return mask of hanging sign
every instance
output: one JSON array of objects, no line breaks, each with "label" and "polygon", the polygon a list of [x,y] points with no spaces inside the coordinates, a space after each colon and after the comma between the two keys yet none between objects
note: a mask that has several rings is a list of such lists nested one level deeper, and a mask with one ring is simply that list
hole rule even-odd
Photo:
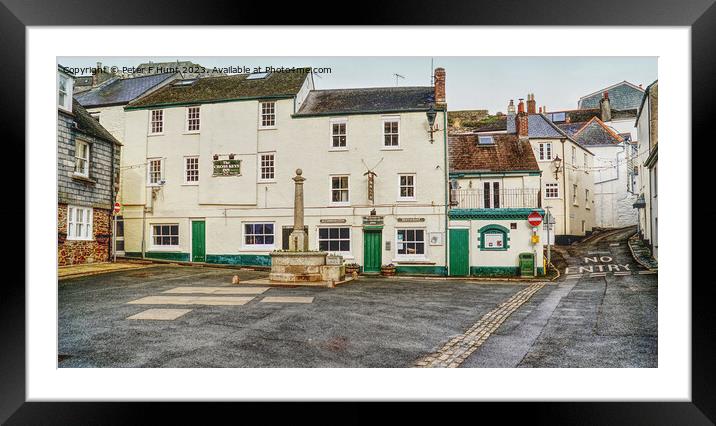
[{"label": "hanging sign", "polygon": [[213,160],[213,176],[236,176],[241,174],[241,160],[233,159],[228,159],[224,160]]}]

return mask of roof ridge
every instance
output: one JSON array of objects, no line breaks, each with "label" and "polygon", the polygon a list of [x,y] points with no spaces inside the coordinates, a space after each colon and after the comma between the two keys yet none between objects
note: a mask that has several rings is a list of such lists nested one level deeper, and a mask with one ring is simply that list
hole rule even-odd
[{"label": "roof ridge", "polygon": [[379,87],[362,87],[346,88],[324,89],[316,89],[310,91],[312,92],[340,91],[357,90],[387,89],[431,89],[434,87],[430,86],[381,86]]}]

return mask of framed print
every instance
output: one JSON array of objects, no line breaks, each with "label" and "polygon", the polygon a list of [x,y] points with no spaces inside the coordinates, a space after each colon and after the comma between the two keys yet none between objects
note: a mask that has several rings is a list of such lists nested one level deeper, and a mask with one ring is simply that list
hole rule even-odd
[{"label": "framed print", "polygon": [[[295,5],[266,14],[263,5],[132,3],[80,2],[53,5],[3,0],[0,22],[6,84],[1,86],[10,162],[25,157],[25,281],[9,280],[3,291],[2,420],[9,424],[142,423],[145,401],[473,401],[495,414],[509,405],[539,421],[562,424],[711,424],[716,417],[713,397],[712,286],[693,278],[711,251],[697,247],[709,232],[690,232],[708,219],[692,188],[710,168],[691,161],[692,139],[700,141],[697,152],[713,150],[706,133],[714,110],[713,49],[716,8],[711,1],[555,5],[557,15],[538,2],[514,4],[383,5],[383,9],[357,8],[347,21],[319,27],[314,16],[302,21]],[[170,418],[176,403],[149,407]],[[206,406],[219,416],[230,406]],[[665,139],[659,168],[658,139]]]}]

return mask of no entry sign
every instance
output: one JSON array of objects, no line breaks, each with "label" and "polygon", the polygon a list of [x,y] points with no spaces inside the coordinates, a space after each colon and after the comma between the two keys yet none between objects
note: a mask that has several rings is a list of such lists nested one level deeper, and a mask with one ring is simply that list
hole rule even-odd
[{"label": "no entry sign", "polygon": [[121,211],[121,207],[120,203],[116,202],[114,205],[114,213],[117,214]]},{"label": "no entry sign", "polygon": [[542,216],[536,211],[532,211],[528,216],[528,221],[531,226],[535,227],[539,226],[542,222]]}]

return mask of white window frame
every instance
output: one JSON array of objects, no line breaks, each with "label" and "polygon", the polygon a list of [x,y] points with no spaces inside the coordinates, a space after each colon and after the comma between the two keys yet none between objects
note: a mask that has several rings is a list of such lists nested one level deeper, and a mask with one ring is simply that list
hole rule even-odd
[{"label": "white window frame", "polygon": [[572,146],[572,164],[576,169],[577,159],[576,161],[577,155],[577,148],[574,146]]},{"label": "white window frame", "polygon": [[[258,182],[267,183],[276,181],[276,152],[263,152],[258,154]],[[272,156],[271,161],[271,168],[272,178],[263,178],[264,172],[264,156]]]},{"label": "white window frame", "polygon": [[[316,234],[316,246],[319,250],[342,255],[350,257],[352,250],[353,246],[352,241],[352,231],[351,226],[318,226]],[[345,241],[347,240],[349,244],[349,248],[347,251],[339,250],[335,251],[331,250],[321,250],[320,245],[321,241]],[[342,238],[329,238],[325,239],[321,239],[320,235],[321,229],[348,229],[348,239]]]},{"label": "white window frame", "polygon": [[[417,197],[416,198],[417,187],[416,182],[417,178],[415,173],[402,173],[398,175],[398,192],[397,201],[416,201]],[[413,195],[406,197],[402,196],[402,189],[404,185],[402,185],[402,177],[412,177],[412,185],[405,185],[406,188],[412,186],[413,191]]]},{"label": "white window frame", "polygon": [[585,189],[585,205],[586,209],[590,209],[589,200],[589,189]]},{"label": "white window frame", "polygon": [[[88,241],[94,240],[93,227],[93,208],[91,207],[68,205],[67,208],[67,240]],[[76,213],[78,210],[83,212],[82,215],[82,221],[78,224],[82,225],[79,237],[73,230],[77,224],[76,217]]]},{"label": "white window frame", "polygon": [[[268,250],[273,250],[276,245],[276,226],[275,222],[267,221],[245,221],[247,222],[242,222],[241,227],[242,236],[241,237],[242,248],[248,250],[259,250],[263,251]],[[272,225],[273,231],[272,235],[273,237],[273,243],[269,244],[246,244],[246,237],[249,235],[261,235],[265,236],[270,234],[246,234],[246,225],[268,225],[266,224]]]},{"label": "white window frame", "polygon": [[164,169],[165,171],[164,162],[164,158],[147,158],[147,186],[160,186],[160,182],[155,182],[153,183],[151,178],[152,176],[152,163],[158,160],[160,167],[159,174],[160,172],[159,181],[164,180]]},{"label": "white window frame", "polygon": [[[184,156],[184,185],[198,185],[200,178],[200,169],[199,156]],[[189,160],[193,160],[196,159],[196,180],[189,180],[188,172],[191,170],[188,168]],[[162,171],[163,173],[163,166]]]},{"label": "white window frame", "polygon": [[[171,251],[178,250],[181,246],[181,232],[179,223],[150,223],[150,246],[152,250],[159,251]],[[160,245],[155,244],[155,226],[177,226],[177,245],[171,244],[166,245],[158,244]],[[170,237],[175,236],[172,234],[166,234]],[[164,237],[163,233],[161,236]]]},{"label": "white window frame", "polygon": [[[559,199],[560,197],[560,190],[559,183],[547,182],[549,183],[545,183],[544,198],[547,199]],[[556,189],[556,196],[548,196],[549,192],[548,189],[552,187]]]},{"label": "white window frame", "polygon": [[573,199],[572,201],[574,206],[578,206],[578,185],[576,184],[572,184],[573,190]]},{"label": "white window frame", "polygon": [[[400,133],[401,127],[401,123],[400,116],[386,116],[382,117],[381,124],[381,133],[382,137],[381,148],[383,150],[397,150],[401,149],[400,141],[401,141]],[[395,122],[398,126],[398,130],[397,133],[386,133],[385,128],[385,124],[390,122],[391,123]],[[389,135],[397,135],[398,145],[385,145],[385,137]]]},{"label": "white window frame", "polygon": [[[201,110],[200,105],[195,105],[189,106],[186,109],[185,132],[192,134],[196,133],[200,133],[201,125]],[[197,126],[196,129],[190,129],[191,125],[194,120]],[[197,114],[196,117],[191,117],[192,111],[195,110]]]},{"label": "white window frame", "polygon": [[[259,129],[276,129],[276,101],[260,101],[259,104],[258,115],[259,113],[258,121],[259,119]],[[269,125],[264,125],[264,115],[273,117],[273,124]],[[264,113],[264,106],[269,104],[273,105],[272,112],[268,113]]]},{"label": "white window frame", "polygon": [[[86,141],[79,139],[75,139],[75,155],[74,153],[75,160],[74,175],[89,178],[90,165],[91,155],[91,144]],[[86,158],[79,157],[78,154],[80,150],[80,146],[86,146]],[[85,170],[81,171],[77,171],[77,163],[81,160],[85,162]]]},{"label": "white window frame", "polygon": [[[149,135],[164,135],[165,119],[164,121],[165,115],[163,109],[150,109],[149,112],[149,127],[148,131]],[[154,131],[155,128],[154,123],[159,123],[158,127],[162,127],[160,131]],[[155,116],[155,112],[159,113],[161,119],[154,121]]]},{"label": "white window frame", "polygon": [[[329,122],[329,130],[330,134],[329,143],[329,150],[334,151],[347,151],[348,149],[347,141],[348,141],[347,134],[348,136],[348,128],[347,124],[348,120],[344,118],[339,119],[331,119]],[[336,125],[340,125],[340,124],[344,125],[345,131],[343,135],[335,135],[333,131],[333,126]],[[345,146],[334,146],[334,137],[338,137],[343,136],[345,139]]]},{"label": "white window frame", "polygon": [[[72,111],[73,85],[73,79],[70,77],[61,73],[58,73],[57,99],[57,103],[59,108],[71,113]],[[65,97],[64,102],[60,102],[61,92]],[[65,90],[62,92],[61,88],[63,81],[65,84]]]},{"label": "white window frame", "polygon": [[[423,260],[427,259],[428,243],[427,235],[427,231],[425,227],[401,227],[395,229],[395,258],[398,260]],[[411,230],[422,231],[423,235],[423,254],[400,254],[399,251],[400,247],[399,244],[401,243],[398,237],[400,231],[406,231]],[[420,242],[417,240],[413,241],[413,243]]]},{"label": "white window frame", "polygon": [[585,172],[588,172],[589,167],[588,166],[588,157],[587,153],[584,153],[584,168]]},{"label": "white window frame", "polygon": [[[329,201],[330,205],[337,206],[346,206],[350,205],[350,175],[346,174],[337,174],[335,175],[329,175]],[[334,192],[333,183],[333,178],[340,178],[344,176],[347,180],[346,188],[342,188],[336,189],[341,191],[345,190],[348,195],[348,201],[333,201],[333,190]]]},{"label": "white window frame", "polygon": [[[553,146],[552,142],[539,142],[538,145],[538,157],[539,161],[553,161]],[[544,155],[548,152],[546,151],[550,152],[548,156]],[[544,148],[549,148],[547,149]]]}]

